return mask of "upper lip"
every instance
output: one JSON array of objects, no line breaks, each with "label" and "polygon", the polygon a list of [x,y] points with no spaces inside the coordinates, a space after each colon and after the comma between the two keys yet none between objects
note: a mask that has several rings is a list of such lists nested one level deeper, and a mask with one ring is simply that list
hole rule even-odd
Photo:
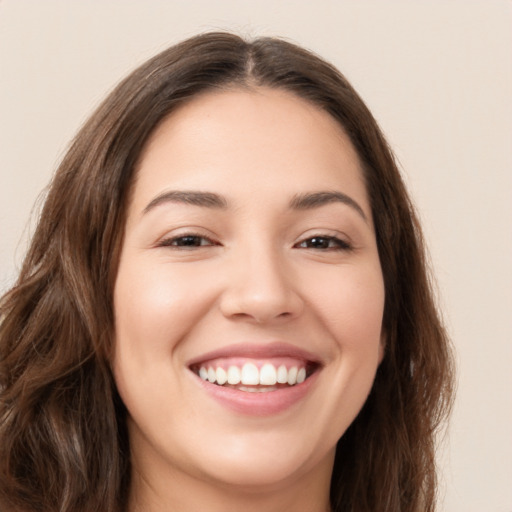
[{"label": "upper lip", "polygon": [[203,354],[192,359],[186,365],[190,367],[213,359],[237,357],[241,358],[268,359],[280,357],[287,357],[302,360],[308,363],[321,364],[320,358],[315,354],[291,344],[284,342],[273,342],[265,344],[241,343],[225,346]]}]

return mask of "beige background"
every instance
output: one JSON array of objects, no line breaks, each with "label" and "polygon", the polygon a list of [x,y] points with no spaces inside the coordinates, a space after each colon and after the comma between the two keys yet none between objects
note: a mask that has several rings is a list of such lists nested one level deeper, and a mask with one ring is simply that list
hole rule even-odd
[{"label": "beige background", "polygon": [[226,28],[246,34],[283,35],[304,45],[333,61],[349,78],[371,107],[396,151],[424,222],[445,314],[459,357],[459,392],[449,434],[439,457],[443,478],[444,512],[512,512],[512,35],[512,2],[493,0],[404,1],[266,0],[250,1],[233,0],[157,1],[0,0],[0,290],[5,290],[13,279],[34,220],[29,221],[33,204],[50,177],[74,132],[106,92],[130,69],[169,44],[203,30]]}]

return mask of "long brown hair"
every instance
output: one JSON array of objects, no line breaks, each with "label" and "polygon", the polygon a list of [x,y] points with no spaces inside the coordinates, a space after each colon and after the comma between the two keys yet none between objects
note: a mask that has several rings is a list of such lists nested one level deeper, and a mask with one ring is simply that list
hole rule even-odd
[{"label": "long brown hair", "polygon": [[370,199],[386,293],[384,319],[386,352],[370,395],[359,415],[338,443],[331,488],[331,505],[336,512],[432,512],[435,508],[435,434],[451,403],[453,370],[449,343],[434,301],[420,228],[391,152],[373,116],[348,82],[335,68],[308,51],[278,39],[262,38],[249,42],[229,33],[209,33],[186,40],[148,61],[129,76],[109,96],[79,132],[54,177],[38,225],[17,282],[0,302],[0,505],[12,511],[117,512],[124,510],[130,477],[129,445],[125,426],[126,411],[117,394],[108,362],[114,336],[112,295],[127,206],[138,159],[150,133],[175,108],[205,91],[221,88],[266,86],[290,91],[328,112],[344,127],[360,158]]}]

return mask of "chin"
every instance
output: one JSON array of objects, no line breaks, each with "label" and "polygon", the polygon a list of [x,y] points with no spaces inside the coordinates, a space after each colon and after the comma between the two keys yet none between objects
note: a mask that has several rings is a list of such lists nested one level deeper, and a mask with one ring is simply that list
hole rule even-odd
[{"label": "chin", "polygon": [[208,479],[213,480],[221,484],[247,490],[260,491],[264,488],[270,491],[297,479],[311,471],[317,470],[323,466],[330,472],[334,460],[335,446],[331,449],[323,452],[307,448],[307,443],[304,439],[291,442],[290,439],[276,438],[270,440],[268,435],[262,436],[258,441],[254,435],[249,439],[232,441],[221,450],[211,451],[209,455],[203,450],[201,460],[204,472]]}]

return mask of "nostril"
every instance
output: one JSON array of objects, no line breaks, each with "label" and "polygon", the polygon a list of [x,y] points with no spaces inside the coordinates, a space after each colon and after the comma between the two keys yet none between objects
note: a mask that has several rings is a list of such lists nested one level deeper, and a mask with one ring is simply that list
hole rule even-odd
[{"label": "nostril", "polygon": [[293,317],[293,313],[289,312],[283,312],[275,315],[269,314],[263,314],[259,315],[255,313],[251,315],[247,315],[252,317],[259,323],[264,323],[269,321],[273,321],[281,319],[285,320]]}]

